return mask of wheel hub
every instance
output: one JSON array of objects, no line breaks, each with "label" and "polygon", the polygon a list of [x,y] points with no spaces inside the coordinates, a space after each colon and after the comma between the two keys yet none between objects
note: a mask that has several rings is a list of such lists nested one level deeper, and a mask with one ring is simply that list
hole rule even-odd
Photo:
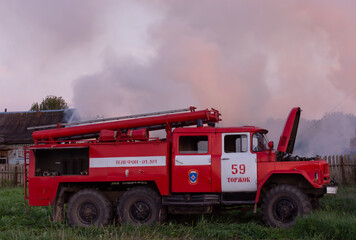
[{"label": "wheel hub", "polygon": [[289,199],[282,199],[277,202],[275,207],[274,210],[275,215],[278,219],[284,223],[287,223],[293,221],[297,215],[298,209],[295,203]]},{"label": "wheel hub", "polygon": [[93,203],[87,202],[83,204],[82,205],[79,210],[79,216],[81,221],[86,224],[89,224],[94,223],[98,216],[97,211],[97,207]]},{"label": "wheel hub", "polygon": [[137,201],[132,205],[130,210],[131,214],[131,215],[137,222],[142,223],[146,222],[150,217],[151,215],[151,209],[149,205],[146,202],[142,201]]}]

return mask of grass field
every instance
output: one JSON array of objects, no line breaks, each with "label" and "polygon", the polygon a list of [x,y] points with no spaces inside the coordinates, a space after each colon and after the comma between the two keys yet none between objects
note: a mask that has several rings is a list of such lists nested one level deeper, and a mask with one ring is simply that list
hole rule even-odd
[{"label": "grass field", "polygon": [[252,210],[243,209],[211,215],[198,215],[184,216],[176,215],[170,218],[166,224],[160,226],[142,227],[120,226],[113,226],[85,229],[76,228],[72,229],[65,223],[51,223],[51,209],[47,207],[31,207],[26,213],[23,197],[23,188],[0,188],[0,239],[86,239],[165,239],[356,239],[356,187],[341,187],[337,196],[325,196],[321,202],[321,209],[302,219],[299,219],[295,227],[291,229],[277,229],[265,227],[259,213],[253,215]]}]

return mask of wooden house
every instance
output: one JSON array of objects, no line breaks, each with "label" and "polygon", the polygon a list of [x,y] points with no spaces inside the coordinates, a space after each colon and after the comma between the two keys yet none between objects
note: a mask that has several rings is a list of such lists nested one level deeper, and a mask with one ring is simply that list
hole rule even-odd
[{"label": "wooden house", "polygon": [[10,112],[0,112],[0,164],[21,164],[24,160],[24,147],[33,144],[32,134],[33,130],[29,130],[26,128],[30,127],[48,125],[60,123],[66,123],[72,120],[75,115],[75,111],[72,109],[68,109],[64,110],[52,110],[40,111]]}]

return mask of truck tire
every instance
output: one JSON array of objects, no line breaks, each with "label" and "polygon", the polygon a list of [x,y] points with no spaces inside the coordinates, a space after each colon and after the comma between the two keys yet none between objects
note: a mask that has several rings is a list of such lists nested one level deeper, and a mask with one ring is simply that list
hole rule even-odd
[{"label": "truck tire", "polygon": [[151,225],[154,223],[163,223],[165,220],[167,215],[166,210],[162,205],[161,201],[161,197],[153,190],[149,188],[145,187],[136,187],[127,191],[120,199],[117,205],[117,213],[119,220],[121,224],[128,224],[137,226],[144,225]]},{"label": "truck tire", "polygon": [[268,226],[277,227],[281,227],[286,228],[294,226],[297,218],[309,213],[312,208],[310,201],[306,194],[299,189],[293,186],[289,185],[278,185],[270,190],[265,196],[262,203],[262,218]]},{"label": "truck tire", "polygon": [[96,190],[92,189],[84,189],[74,194],[70,199],[68,203],[67,212],[67,216],[68,222],[71,227],[79,226],[79,227],[102,226],[107,225],[111,223],[113,211],[112,206],[108,199],[100,192]]}]

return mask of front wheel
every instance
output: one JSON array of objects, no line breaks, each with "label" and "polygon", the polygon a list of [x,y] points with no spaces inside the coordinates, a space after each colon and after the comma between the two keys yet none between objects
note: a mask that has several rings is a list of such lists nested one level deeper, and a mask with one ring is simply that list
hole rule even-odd
[{"label": "front wheel", "polygon": [[306,194],[299,189],[293,186],[289,185],[278,185],[270,190],[266,195],[263,200],[262,207],[262,217],[265,223],[270,226],[275,227],[282,227],[286,228],[294,226],[297,218],[309,213],[312,208],[310,201]]},{"label": "front wheel", "polygon": [[138,226],[143,225],[150,225],[154,223],[161,223],[165,221],[166,217],[166,209],[162,205],[160,196],[156,192],[149,188],[145,187],[137,187],[132,189],[131,189],[124,194],[119,201],[117,208],[117,213],[119,217],[120,222],[124,224],[129,224]]}]

